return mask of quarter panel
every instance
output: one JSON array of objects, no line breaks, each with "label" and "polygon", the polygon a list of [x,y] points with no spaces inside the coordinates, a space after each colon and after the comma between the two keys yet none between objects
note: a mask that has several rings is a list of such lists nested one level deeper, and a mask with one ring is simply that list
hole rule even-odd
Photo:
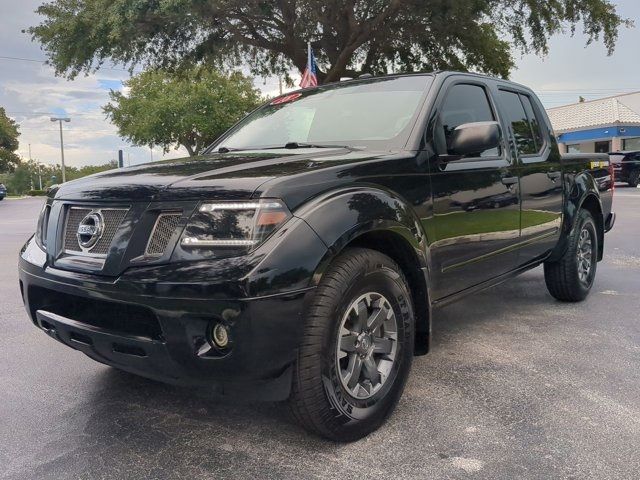
[{"label": "quarter panel", "polygon": [[[597,203],[601,211],[604,212],[599,190],[598,185],[590,171],[586,169],[584,161],[563,161],[563,187],[565,194],[565,199],[563,213],[562,231],[558,242],[551,254],[550,259],[553,260],[560,258],[566,249],[569,236],[576,222],[578,212],[588,197],[593,197]],[[601,217],[600,222],[604,222]]]}]

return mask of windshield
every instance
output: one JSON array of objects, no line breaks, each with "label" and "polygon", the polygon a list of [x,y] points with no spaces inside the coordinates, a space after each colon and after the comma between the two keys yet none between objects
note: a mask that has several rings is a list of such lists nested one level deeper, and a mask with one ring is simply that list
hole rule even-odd
[{"label": "windshield", "polygon": [[354,83],[346,82],[307,91],[296,92],[278,97],[245,118],[226,135],[210,148],[249,149],[283,147],[288,144],[335,145],[389,149],[402,147],[406,142],[423,98],[434,79],[427,74],[413,76],[380,78]]}]

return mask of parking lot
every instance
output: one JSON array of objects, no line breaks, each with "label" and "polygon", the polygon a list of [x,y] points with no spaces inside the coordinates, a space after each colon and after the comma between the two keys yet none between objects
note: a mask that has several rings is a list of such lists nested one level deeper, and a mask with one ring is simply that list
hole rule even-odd
[{"label": "parking lot", "polygon": [[284,406],[276,404],[228,404],[191,390],[168,386],[113,370],[61,345],[32,326],[21,304],[17,278],[17,250],[34,229],[42,199],[3,200],[0,207],[0,478],[17,479],[107,478],[111,479],[298,478],[504,478],[631,479],[640,476],[640,373],[640,189],[618,187],[614,201],[618,219],[614,231],[607,235],[605,260],[599,264],[596,283],[590,297],[581,304],[556,303],[546,291],[541,268],[435,313],[433,353],[416,359],[405,394],[390,421],[376,433],[351,445],[334,444],[309,436],[289,419]]}]

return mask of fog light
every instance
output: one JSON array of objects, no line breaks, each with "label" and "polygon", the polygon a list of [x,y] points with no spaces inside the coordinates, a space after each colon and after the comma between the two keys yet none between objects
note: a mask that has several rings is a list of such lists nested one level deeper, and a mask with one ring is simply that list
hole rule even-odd
[{"label": "fog light", "polygon": [[229,342],[229,333],[227,327],[220,323],[216,323],[213,328],[211,332],[211,339],[213,344],[218,348],[224,349],[228,346]]}]

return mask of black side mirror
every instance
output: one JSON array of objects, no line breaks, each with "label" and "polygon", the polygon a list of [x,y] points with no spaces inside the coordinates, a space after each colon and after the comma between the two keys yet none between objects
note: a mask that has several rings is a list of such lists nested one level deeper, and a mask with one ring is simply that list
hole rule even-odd
[{"label": "black side mirror", "polygon": [[484,122],[478,122],[462,124],[455,128],[450,138],[448,148],[449,154],[457,156],[478,155],[485,151],[500,146],[501,138],[501,130],[498,122],[492,121],[486,121]]}]

